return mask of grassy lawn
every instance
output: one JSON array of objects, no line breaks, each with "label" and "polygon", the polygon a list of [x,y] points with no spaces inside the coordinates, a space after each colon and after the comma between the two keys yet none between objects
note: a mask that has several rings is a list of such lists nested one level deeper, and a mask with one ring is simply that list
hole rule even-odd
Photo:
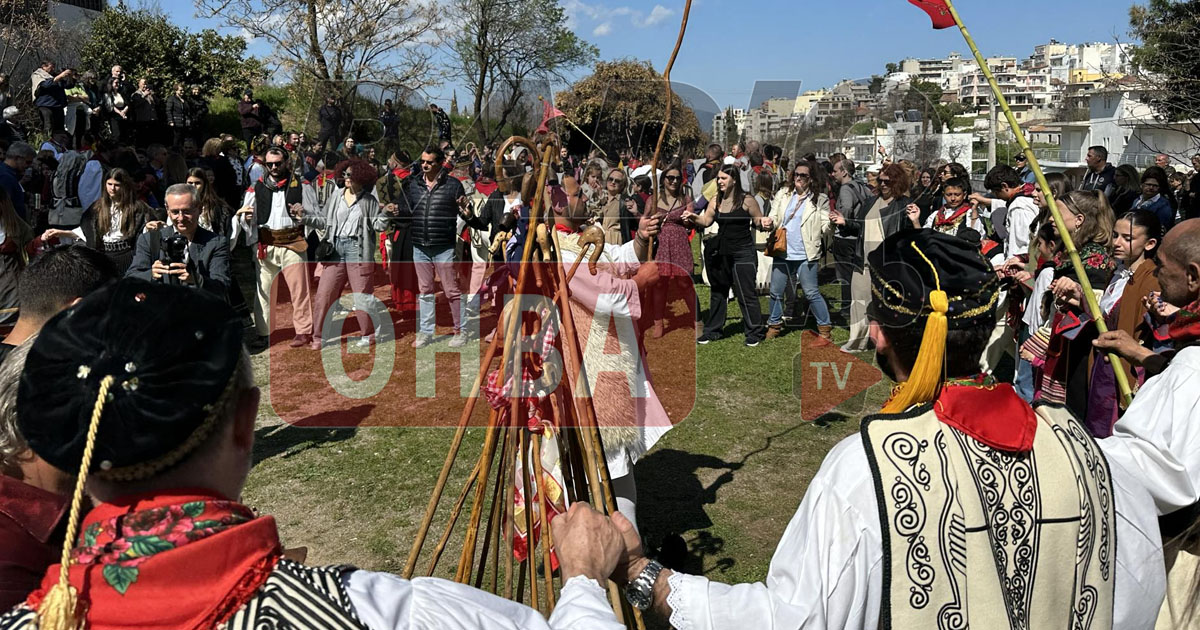
[{"label": "grassy lawn", "polygon": [[[668,533],[681,533],[689,545],[689,571],[732,583],[764,579],[773,550],[825,455],[834,444],[857,431],[861,412],[878,410],[890,389],[881,382],[815,423],[801,421],[792,365],[801,347],[798,329],[751,349],[743,345],[739,310],[731,303],[725,338],[698,348],[696,405],[690,415],[675,426],[637,466],[639,524],[646,539],[654,546]],[[453,434],[453,429],[375,427],[339,430],[298,428],[282,423],[265,402],[260,414],[255,464],[246,492],[247,503],[276,517],[286,546],[308,546],[310,564],[347,563],[371,570],[400,571]],[[448,511],[480,451],[483,431],[469,430],[418,569],[422,572]],[[448,576],[456,560],[455,542],[463,533],[460,525],[436,574]],[[267,354],[254,357],[259,384],[267,388]],[[846,329],[835,327],[835,341],[845,341]],[[707,287],[699,287],[701,305],[707,306]]]}]

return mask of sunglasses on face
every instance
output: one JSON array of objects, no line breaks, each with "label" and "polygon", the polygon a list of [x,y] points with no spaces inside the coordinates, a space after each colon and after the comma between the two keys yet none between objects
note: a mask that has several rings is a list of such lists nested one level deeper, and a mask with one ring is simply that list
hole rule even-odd
[{"label": "sunglasses on face", "polygon": [[418,161],[422,164],[433,165],[437,163],[436,160],[426,160],[422,159]]},{"label": "sunglasses on face", "polygon": [[807,173],[794,173],[794,179],[799,180],[807,180],[811,179],[811,175]]},{"label": "sunglasses on face", "polygon": [[608,178],[606,181],[609,183],[615,183],[622,184],[624,179],[620,178]]},{"label": "sunglasses on face", "polygon": [[668,175],[664,177],[665,182],[666,181],[672,182],[675,181],[680,181],[682,176],[678,176]]},{"label": "sunglasses on face", "polygon": [[892,180],[888,179],[884,179],[882,178],[878,180],[881,185],[890,185],[890,184]]},{"label": "sunglasses on face", "polygon": [[267,162],[265,163],[268,168],[281,167],[282,167],[283,163],[282,161],[275,161],[271,162]]}]

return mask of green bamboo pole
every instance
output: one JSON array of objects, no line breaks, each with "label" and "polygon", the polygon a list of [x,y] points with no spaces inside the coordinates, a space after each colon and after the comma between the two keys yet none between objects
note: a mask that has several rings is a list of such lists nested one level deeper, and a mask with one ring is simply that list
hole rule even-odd
[{"label": "green bamboo pole", "polygon": [[[1003,112],[1020,146],[1024,152],[1046,200],[1059,233],[1081,285],[1085,305],[1100,333],[1107,332],[1106,322],[1073,240],[1060,212],[1044,174],[1014,115],[990,69],[953,5],[951,0],[943,0],[971,51],[981,71],[989,83],[996,101]],[[1131,388],[1118,356],[1114,353],[1108,353],[1109,362],[1113,369],[1118,391],[1126,407],[1132,402]]]}]

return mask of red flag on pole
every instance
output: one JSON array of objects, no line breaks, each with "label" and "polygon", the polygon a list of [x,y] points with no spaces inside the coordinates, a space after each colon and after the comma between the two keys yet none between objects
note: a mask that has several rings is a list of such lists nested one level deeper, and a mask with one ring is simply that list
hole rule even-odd
[{"label": "red flag on pole", "polygon": [[554,118],[566,115],[561,111],[553,106],[549,100],[544,99],[543,102],[544,109],[542,121],[536,132],[539,133],[549,133],[548,122]]},{"label": "red flag on pole", "polygon": [[907,0],[912,4],[920,8],[928,14],[932,21],[934,29],[943,29],[956,26],[956,23],[948,8],[943,0]]}]

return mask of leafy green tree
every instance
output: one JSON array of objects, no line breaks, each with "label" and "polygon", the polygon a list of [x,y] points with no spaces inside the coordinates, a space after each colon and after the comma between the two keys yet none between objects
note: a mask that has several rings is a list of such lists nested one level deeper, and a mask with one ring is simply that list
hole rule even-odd
[{"label": "leafy green tree", "polygon": [[1150,0],[1145,4],[1136,4],[1130,8],[1131,35],[1142,43],[1131,48],[1131,60],[1143,89],[1142,99],[1150,105],[1157,114],[1169,121],[1187,120],[1200,118],[1200,0]]},{"label": "leafy green tree", "polygon": [[[665,118],[664,88],[662,77],[648,61],[626,60],[597,63],[593,74],[575,83],[556,97],[558,107],[608,151],[629,147],[647,157],[652,154]],[[692,149],[699,144],[702,134],[696,115],[677,94],[672,93],[672,118],[664,145],[673,149]]]},{"label": "leafy green tree", "polygon": [[170,22],[166,15],[146,10],[130,10],[121,3],[106,10],[92,23],[89,34],[80,51],[81,66],[97,71],[98,76],[107,77],[111,66],[120,65],[132,79],[147,78],[150,84],[166,93],[176,83],[199,86],[204,94],[230,95],[266,76],[262,64],[257,60],[246,55],[246,43],[241,37],[221,35],[208,28],[192,34]]},{"label": "leafy green tree", "polygon": [[491,140],[495,134],[488,124],[489,109],[498,113],[495,129],[502,128],[518,109],[523,99],[542,86],[548,91],[551,80],[565,81],[565,72],[590,65],[599,57],[597,48],[574,34],[565,24],[564,9],[557,0],[454,0],[455,15],[461,16],[451,40],[451,73],[466,81],[473,96],[472,112],[481,142]]}]

